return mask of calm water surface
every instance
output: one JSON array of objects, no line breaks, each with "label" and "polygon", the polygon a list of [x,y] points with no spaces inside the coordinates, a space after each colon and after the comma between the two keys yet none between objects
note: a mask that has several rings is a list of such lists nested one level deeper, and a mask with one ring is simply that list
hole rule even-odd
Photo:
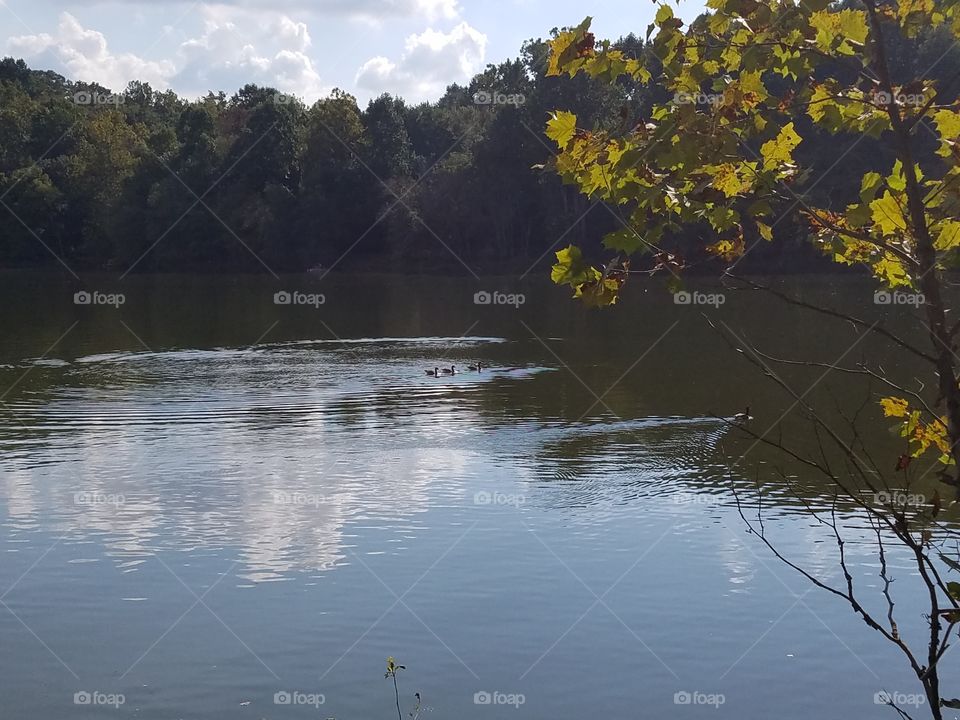
[{"label": "calm water surface", "polygon": [[[767,527],[784,552],[825,578],[837,578],[836,547],[775,476],[783,461],[715,418],[750,406],[759,424],[772,425],[792,404],[730,350],[702,315],[782,356],[885,359],[889,348],[769,300],[732,292],[720,308],[675,306],[658,286],[638,286],[615,312],[584,312],[555,287],[504,280],[353,278],[153,278],[68,280],[23,274],[4,277],[0,296],[5,340],[0,355],[0,700],[5,716],[28,718],[390,718],[396,714],[392,684],[382,676],[388,654],[407,666],[398,679],[405,714],[418,690],[431,718],[697,717],[722,718],[890,717],[893,711],[873,704],[877,690],[916,692],[901,658],[838,601],[810,587],[745,531],[731,488],[765,487]],[[877,314],[869,284],[811,278],[789,282],[807,296]],[[922,627],[907,558],[893,556],[905,633]],[[845,377],[819,381],[809,397],[850,403],[865,390]],[[865,595],[877,589],[875,558],[857,545],[854,528],[850,552]],[[123,292],[121,308],[74,305],[74,291]],[[486,289],[526,295],[520,308],[474,304],[473,293]],[[283,290],[325,294],[321,307],[275,305],[272,293]],[[424,369],[479,361],[491,369],[434,380]],[[74,704],[77,692],[124,695],[118,708]],[[829,502],[816,480],[787,467],[813,504]],[[722,697],[720,706],[677,704],[678,692]],[[276,704],[277,693],[314,694],[317,705]],[[795,377],[802,390],[821,378],[820,370]],[[889,322],[903,321],[910,308],[893,308]]]}]

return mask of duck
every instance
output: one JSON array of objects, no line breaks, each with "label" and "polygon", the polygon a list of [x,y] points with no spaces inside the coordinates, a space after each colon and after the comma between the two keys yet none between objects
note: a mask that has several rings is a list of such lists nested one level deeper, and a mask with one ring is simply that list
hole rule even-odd
[{"label": "duck", "polygon": [[453,375],[458,374],[458,372],[455,367],[455,366],[452,365],[449,369],[444,368],[441,372],[445,375]]},{"label": "duck", "polygon": [[476,365],[469,365],[467,370],[480,372],[483,368],[482,362],[478,361]]},{"label": "duck", "polygon": [[425,371],[426,375],[436,377],[440,375],[441,374],[439,368],[435,368],[432,370],[427,370]]},{"label": "duck", "polygon": [[744,424],[754,419],[750,414],[750,407],[746,405],[745,411],[740,413],[735,414],[732,419],[733,422],[739,424]]}]

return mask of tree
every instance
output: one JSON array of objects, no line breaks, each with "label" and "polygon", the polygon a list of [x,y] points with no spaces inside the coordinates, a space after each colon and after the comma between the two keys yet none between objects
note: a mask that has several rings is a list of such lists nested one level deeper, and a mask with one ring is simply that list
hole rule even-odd
[{"label": "tree", "polygon": [[334,263],[363,233],[372,224],[380,191],[379,183],[362,165],[361,156],[367,152],[368,139],[356,98],[336,88],[328,98],[317,101],[307,112],[303,153],[301,163],[303,170],[301,179],[300,200],[303,213],[298,232],[305,238],[304,261],[308,266]]},{"label": "tree", "polygon": [[406,109],[403,101],[388,94],[384,94],[370,102],[362,117],[370,140],[367,163],[377,176],[385,181],[391,178],[408,176],[411,172],[413,165],[413,152],[404,120]]},{"label": "tree", "polygon": [[[833,588],[797,566],[811,581],[846,600],[868,625],[902,650],[924,689],[933,718],[942,718],[942,706],[960,707],[941,695],[939,664],[960,617],[960,584],[943,581],[944,566],[959,569],[956,559],[939,554],[937,542],[953,532],[935,525],[941,502],[939,492],[916,514],[896,505],[865,502],[860,485],[876,493],[906,478],[911,460],[931,451],[941,465],[940,479],[960,489],[960,405],[955,338],[960,324],[948,325],[943,272],[956,265],[960,234],[960,112],[951,83],[925,77],[925,70],[894,55],[923,35],[925,44],[951,45],[960,35],[960,3],[865,0],[836,7],[823,0],[795,4],[782,0],[708,0],[710,11],[686,29],[668,5],[660,5],[648,34],[656,61],[630,55],[609,42],[596,42],[589,21],[558,34],[551,43],[549,75],[588,76],[613,85],[625,77],[641,83],[659,82],[671,95],[640,118],[625,117],[618,127],[586,125],[573,113],[558,109],[547,123],[546,133],[560,151],[549,167],[585,195],[629,212],[627,224],[603,238],[609,257],[598,267],[575,245],[558,252],[551,276],[592,306],[614,305],[631,272],[670,272],[674,288],[689,263],[681,249],[723,260],[732,279],[738,262],[755,244],[770,242],[781,214],[795,204],[810,230],[810,242],[838,264],[866,268],[886,289],[906,288],[923,294],[922,321],[928,330],[929,347],[920,348],[878,326],[786,296],[780,297],[818,312],[840,316],[926,362],[938,393],[934,400],[899,387],[880,371],[863,366],[845,371],[866,374],[893,388],[894,394],[879,400],[885,416],[896,418],[910,451],[888,464],[863,459],[856,435],[851,440],[829,425],[801,395],[792,394],[846,465],[844,473],[822,458],[801,458],[808,466],[830,478],[840,494],[875,525],[881,562],[884,537],[893,537],[911,553],[929,600],[928,637],[924,654],[907,644],[897,628],[887,582],[888,618],[875,615],[860,602],[844,560],[843,541],[835,518],[824,521],[835,533],[846,584]],[[812,205],[801,193],[808,178],[794,154],[811,136],[810,127],[834,134],[862,134],[880,141],[889,155],[883,170],[863,173],[853,200],[840,208]],[[793,394],[768,366],[776,361],[751,348],[741,348],[755,365]],[[681,246],[691,226],[710,239],[697,247]],[[640,256],[641,269],[631,268],[631,257]]]},{"label": "tree", "polygon": [[84,124],[75,152],[71,157],[70,174],[72,182],[79,184],[84,188],[78,192],[93,203],[86,213],[85,235],[87,251],[98,257],[108,256],[112,251],[99,246],[107,240],[108,227],[117,203],[128,180],[133,177],[142,161],[145,144],[146,128],[142,125],[127,125],[120,111],[106,110],[97,113]]}]

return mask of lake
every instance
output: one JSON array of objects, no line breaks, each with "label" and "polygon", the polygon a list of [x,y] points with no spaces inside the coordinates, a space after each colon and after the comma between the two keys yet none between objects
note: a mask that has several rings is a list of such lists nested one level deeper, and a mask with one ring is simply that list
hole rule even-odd
[{"label": "lake", "polygon": [[[28,718],[392,718],[397,714],[392,680],[383,678],[388,655],[405,665],[397,679],[404,718],[421,693],[424,717],[451,718],[872,718],[897,715],[874,702],[877,691],[919,693],[901,656],[839,600],[811,586],[748,532],[735,503],[765,492],[765,527],[783,553],[824,579],[841,580],[835,544],[804,508],[830,505],[829,488],[720,419],[749,407],[762,429],[778,423],[804,448],[812,441],[792,401],[726,344],[724,329],[778,357],[881,362],[890,374],[912,375],[889,344],[758,293],[691,280],[702,298],[722,293],[723,303],[676,305],[659,282],[637,282],[614,310],[587,311],[542,278],[283,277],[83,277],[5,273],[0,291],[4,338],[0,357],[0,699],[5,716]],[[913,307],[875,305],[872,283],[839,277],[772,280],[778,286],[922,337],[909,321]],[[783,373],[812,401],[855,410],[872,388],[852,377],[788,366]],[[909,558],[891,553],[903,633],[923,636]],[[877,560],[853,526],[847,559],[864,594],[877,601]],[[877,444],[890,440],[874,402],[863,413]],[[433,379],[424,370],[452,365],[464,372]],[[956,673],[958,657],[947,656],[943,677]]]}]

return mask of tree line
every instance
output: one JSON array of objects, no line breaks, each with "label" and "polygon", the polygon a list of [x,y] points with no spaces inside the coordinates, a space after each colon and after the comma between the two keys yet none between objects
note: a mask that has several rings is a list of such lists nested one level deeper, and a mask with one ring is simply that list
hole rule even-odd
[{"label": "tree line", "polygon": [[[451,85],[437,102],[413,104],[385,93],[361,109],[353,95],[338,90],[309,106],[296,97],[251,84],[228,96],[220,91],[192,101],[136,81],[117,94],[99,84],[70,81],[52,71],[35,70],[13,57],[0,60],[0,205],[0,267],[44,267],[143,272],[167,271],[298,272],[317,267],[385,272],[518,273],[554,262],[553,252],[574,242],[587,253],[601,253],[600,238],[625,226],[621,210],[563,185],[553,172],[543,170],[556,151],[543,132],[551,111],[559,106],[576,114],[579,127],[613,130],[643,122],[654,105],[670,99],[670,91],[661,84],[623,76],[612,82],[584,75],[562,79],[548,75],[549,40],[529,40],[515,59],[489,66],[466,85]],[[879,139],[824,133],[798,117],[805,142],[796,152],[808,172],[806,187],[798,185],[818,206],[842,208],[859,186],[859,176],[893,157]],[[750,255],[744,269],[769,272],[813,271],[831,265],[807,244],[798,205],[775,226],[774,240]],[[946,34],[930,31],[908,40],[896,55],[903,77],[930,66],[929,76],[947,85],[960,61],[960,52]],[[612,44],[626,55],[656,66],[657,49],[632,33]],[[700,248],[710,227],[676,228],[680,247]],[[828,64],[819,73],[846,72]]]}]

